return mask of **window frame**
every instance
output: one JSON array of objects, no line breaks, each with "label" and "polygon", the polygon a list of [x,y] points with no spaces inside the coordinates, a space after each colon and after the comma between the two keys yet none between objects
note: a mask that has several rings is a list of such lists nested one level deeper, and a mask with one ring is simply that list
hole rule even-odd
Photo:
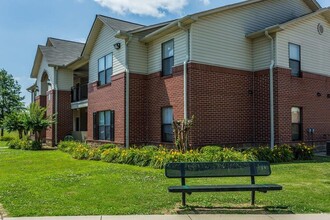
[{"label": "window frame", "polygon": [[[292,106],[291,109],[291,140],[294,141],[303,141],[303,111],[302,107],[294,106]],[[293,108],[295,108],[299,109],[299,119],[300,123],[294,123],[292,119],[292,112]],[[293,126],[298,126],[299,136],[298,138],[294,138],[293,130]]]},{"label": "window frame", "polygon": [[[110,53],[98,59],[98,85],[100,86],[104,85],[111,84],[112,80],[111,78],[113,74],[113,53]],[[107,57],[110,56],[111,56],[111,67],[107,68]],[[103,64],[103,68],[104,68],[101,72],[100,69],[100,60],[103,59],[104,59]],[[104,72],[104,83],[102,83],[100,75]],[[107,72],[110,71],[110,74],[107,78]],[[108,82],[108,78],[111,79]]]},{"label": "window frame", "polygon": [[[164,131],[164,126],[168,126],[170,125],[173,129],[173,125],[174,115],[173,106],[165,106],[161,108],[161,141],[165,143],[173,143],[174,141],[174,134],[172,134],[172,140],[165,140]],[[171,124],[167,124],[163,123],[163,110],[168,108],[171,108],[172,110],[172,122]]]},{"label": "window frame", "polygon": [[[301,45],[300,45],[293,43],[289,42],[288,45],[289,61],[289,66],[291,70],[291,76],[298,77],[302,77],[301,64]],[[300,47],[299,48],[299,60],[293,59],[291,58],[290,53],[291,55],[290,51],[290,47],[291,45],[296,46]],[[298,74],[294,74],[292,71],[292,68],[290,66],[291,61],[296,62],[300,63],[299,64],[299,69]]]},{"label": "window frame", "polygon": [[[94,132],[93,136],[94,140],[109,141],[114,141],[115,135],[115,111],[113,110],[106,110],[104,111],[99,111],[94,113],[93,116],[93,124]],[[106,113],[109,112],[110,116],[110,123],[108,126],[106,123]],[[100,114],[104,114],[104,124],[101,125],[100,122]],[[104,138],[100,139],[100,133],[102,126],[104,129]],[[107,139],[107,129],[109,129],[109,139]]]},{"label": "window frame", "polygon": [[[161,58],[162,56],[161,65],[161,75],[164,76],[171,76],[173,73],[174,60],[175,52],[175,44],[174,39],[172,39],[162,43],[161,46]],[[170,42],[171,42],[172,42],[173,48],[173,56],[165,57],[164,56],[164,45]],[[164,65],[164,61],[171,60],[169,59],[173,59],[173,65],[169,68],[170,70],[170,72],[165,74],[164,67],[165,67]]]}]

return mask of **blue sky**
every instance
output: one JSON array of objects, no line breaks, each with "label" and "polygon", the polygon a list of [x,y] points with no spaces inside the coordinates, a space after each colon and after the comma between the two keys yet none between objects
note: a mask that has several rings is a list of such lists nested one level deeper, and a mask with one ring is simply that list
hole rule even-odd
[{"label": "blue sky", "polygon": [[[237,2],[241,2],[241,0],[0,0],[0,67],[6,70],[16,78],[22,87],[22,91],[26,98],[26,102],[30,102],[30,95],[25,89],[35,81],[29,78],[36,51],[37,45],[41,45],[45,44],[47,37],[53,37],[77,41],[84,41],[87,37],[96,14],[101,14],[117,18],[147,25],[169,20],[189,14]],[[330,6],[330,0],[319,0],[318,2],[324,7]]]}]

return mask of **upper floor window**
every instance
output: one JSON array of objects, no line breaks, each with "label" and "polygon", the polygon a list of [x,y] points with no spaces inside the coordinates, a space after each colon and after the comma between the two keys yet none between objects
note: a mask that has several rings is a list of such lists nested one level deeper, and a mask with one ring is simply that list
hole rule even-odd
[{"label": "upper floor window", "polygon": [[162,75],[164,76],[173,74],[172,73],[172,68],[174,64],[174,40],[170,40],[162,44]]},{"label": "upper floor window", "polygon": [[173,130],[172,126],[173,122],[173,108],[171,107],[166,107],[162,108],[162,141],[165,142],[173,142]]},{"label": "upper floor window", "polygon": [[289,66],[291,69],[291,75],[293,76],[300,77],[301,75],[301,50],[300,46],[295,44],[289,43]]},{"label": "upper floor window", "polygon": [[302,140],[302,119],[301,108],[299,107],[292,107],[291,110],[292,126],[292,141],[298,141]]},{"label": "upper floor window", "polygon": [[111,79],[113,70],[113,60],[112,53],[103,57],[98,60],[98,77],[99,85],[103,85],[106,84],[111,83]]}]

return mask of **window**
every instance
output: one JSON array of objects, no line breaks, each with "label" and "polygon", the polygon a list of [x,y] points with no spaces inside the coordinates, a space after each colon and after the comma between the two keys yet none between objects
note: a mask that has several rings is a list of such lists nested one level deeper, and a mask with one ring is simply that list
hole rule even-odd
[{"label": "window", "polygon": [[112,54],[110,54],[108,55],[103,57],[98,60],[98,75],[99,85],[103,85],[106,84],[111,83],[112,70],[113,60]]},{"label": "window", "polygon": [[94,140],[105,140],[114,141],[114,111],[104,111],[100,112],[94,113],[94,136]]},{"label": "window", "polygon": [[297,107],[293,107],[291,108],[292,126],[292,141],[298,141],[302,140],[302,121],[301,108]]},{"label": "window", "polygon": [[172,68],[174,64],[174,40],[171,40],[162,44],[162,75],[164,76],[171,75],[172,73]]},{"label": "window", "polygon": [[172,126],[173,120],[173,108],[171,107],[164,107],[166,108],[162,108],[162,141],[165,142],[173,142],[173,130]]},{"label": "window", "polygon": [[295,44],[289,43],[289,66],[291,69],[291,75],[293,76],[300,77],[301,75],[301,50],[300,46]]}]

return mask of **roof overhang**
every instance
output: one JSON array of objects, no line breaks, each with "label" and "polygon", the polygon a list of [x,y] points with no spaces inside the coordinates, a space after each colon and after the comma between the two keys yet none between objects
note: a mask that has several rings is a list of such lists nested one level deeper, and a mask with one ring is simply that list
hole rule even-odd
[{"label": "roof overhang", "polygon": [[[245,1],[233,4],[228,5],[221,7],[205,11],[194,14],[193,16],[197,18],[200,17],[207,16],[216,13],[222,12],[228,10],[233,9],[244,6],[248,5],[265,1],[268,1],[266,0],[247,0]],[[316,0],[303,0],[308,7],[313,11],[316,11],[322,8]]]},{"label": "roof overhang", "polygon": [[36,80],[35,83],[31,86],[27,88],[27,91],[31,92],[35,91],[37,85],[36,84]]},{"label": "roof overhang", "polygon": [[30,78],[37,78],[40,66],[42,61],[43,55],[39,45],[37,48],[37,50],[34,61],[32,69],[30,76]]},{"label": "roof overhang", "polygon": [[89,63],[89,56],[83,56],[85,57],[80,57],[76,60],[66,65],[65,67],[72,70],[76,70],[85,65],[88,63]]},{"label": "roof overhang", "polygon": [[141,42],[146,43],[147,43],[169,33],[171,33],[181,28],[184,28],[192,23],[196,21],[196,19],[191,16],[186,16],[182,18],[174,21],[163,27],[147,35],[140,39]]},{"label": "roof overhang", "polygon": [[315,16],[320,15],[324,16],[324,17],[330,24],[330,8],[324,8],[317,11],[301,17],[294,19],[282,24],[279,24],[272,26],[266,28],[252,33],[246,35],[246,37],[252,39],[260,37],[265,35],[265,32],[269,32],[267,33],[270,34],[285,30],[286,29],[291,25],[304,20],[311,18]]},{"label": "roof overhang", "polygon": [[82,53],[82,57],[87,56],[89,56],[91,52],[99,34],[104,24],[99,18],[98,14],[95,18],[94,22],[88,36],[84,47]]}]

